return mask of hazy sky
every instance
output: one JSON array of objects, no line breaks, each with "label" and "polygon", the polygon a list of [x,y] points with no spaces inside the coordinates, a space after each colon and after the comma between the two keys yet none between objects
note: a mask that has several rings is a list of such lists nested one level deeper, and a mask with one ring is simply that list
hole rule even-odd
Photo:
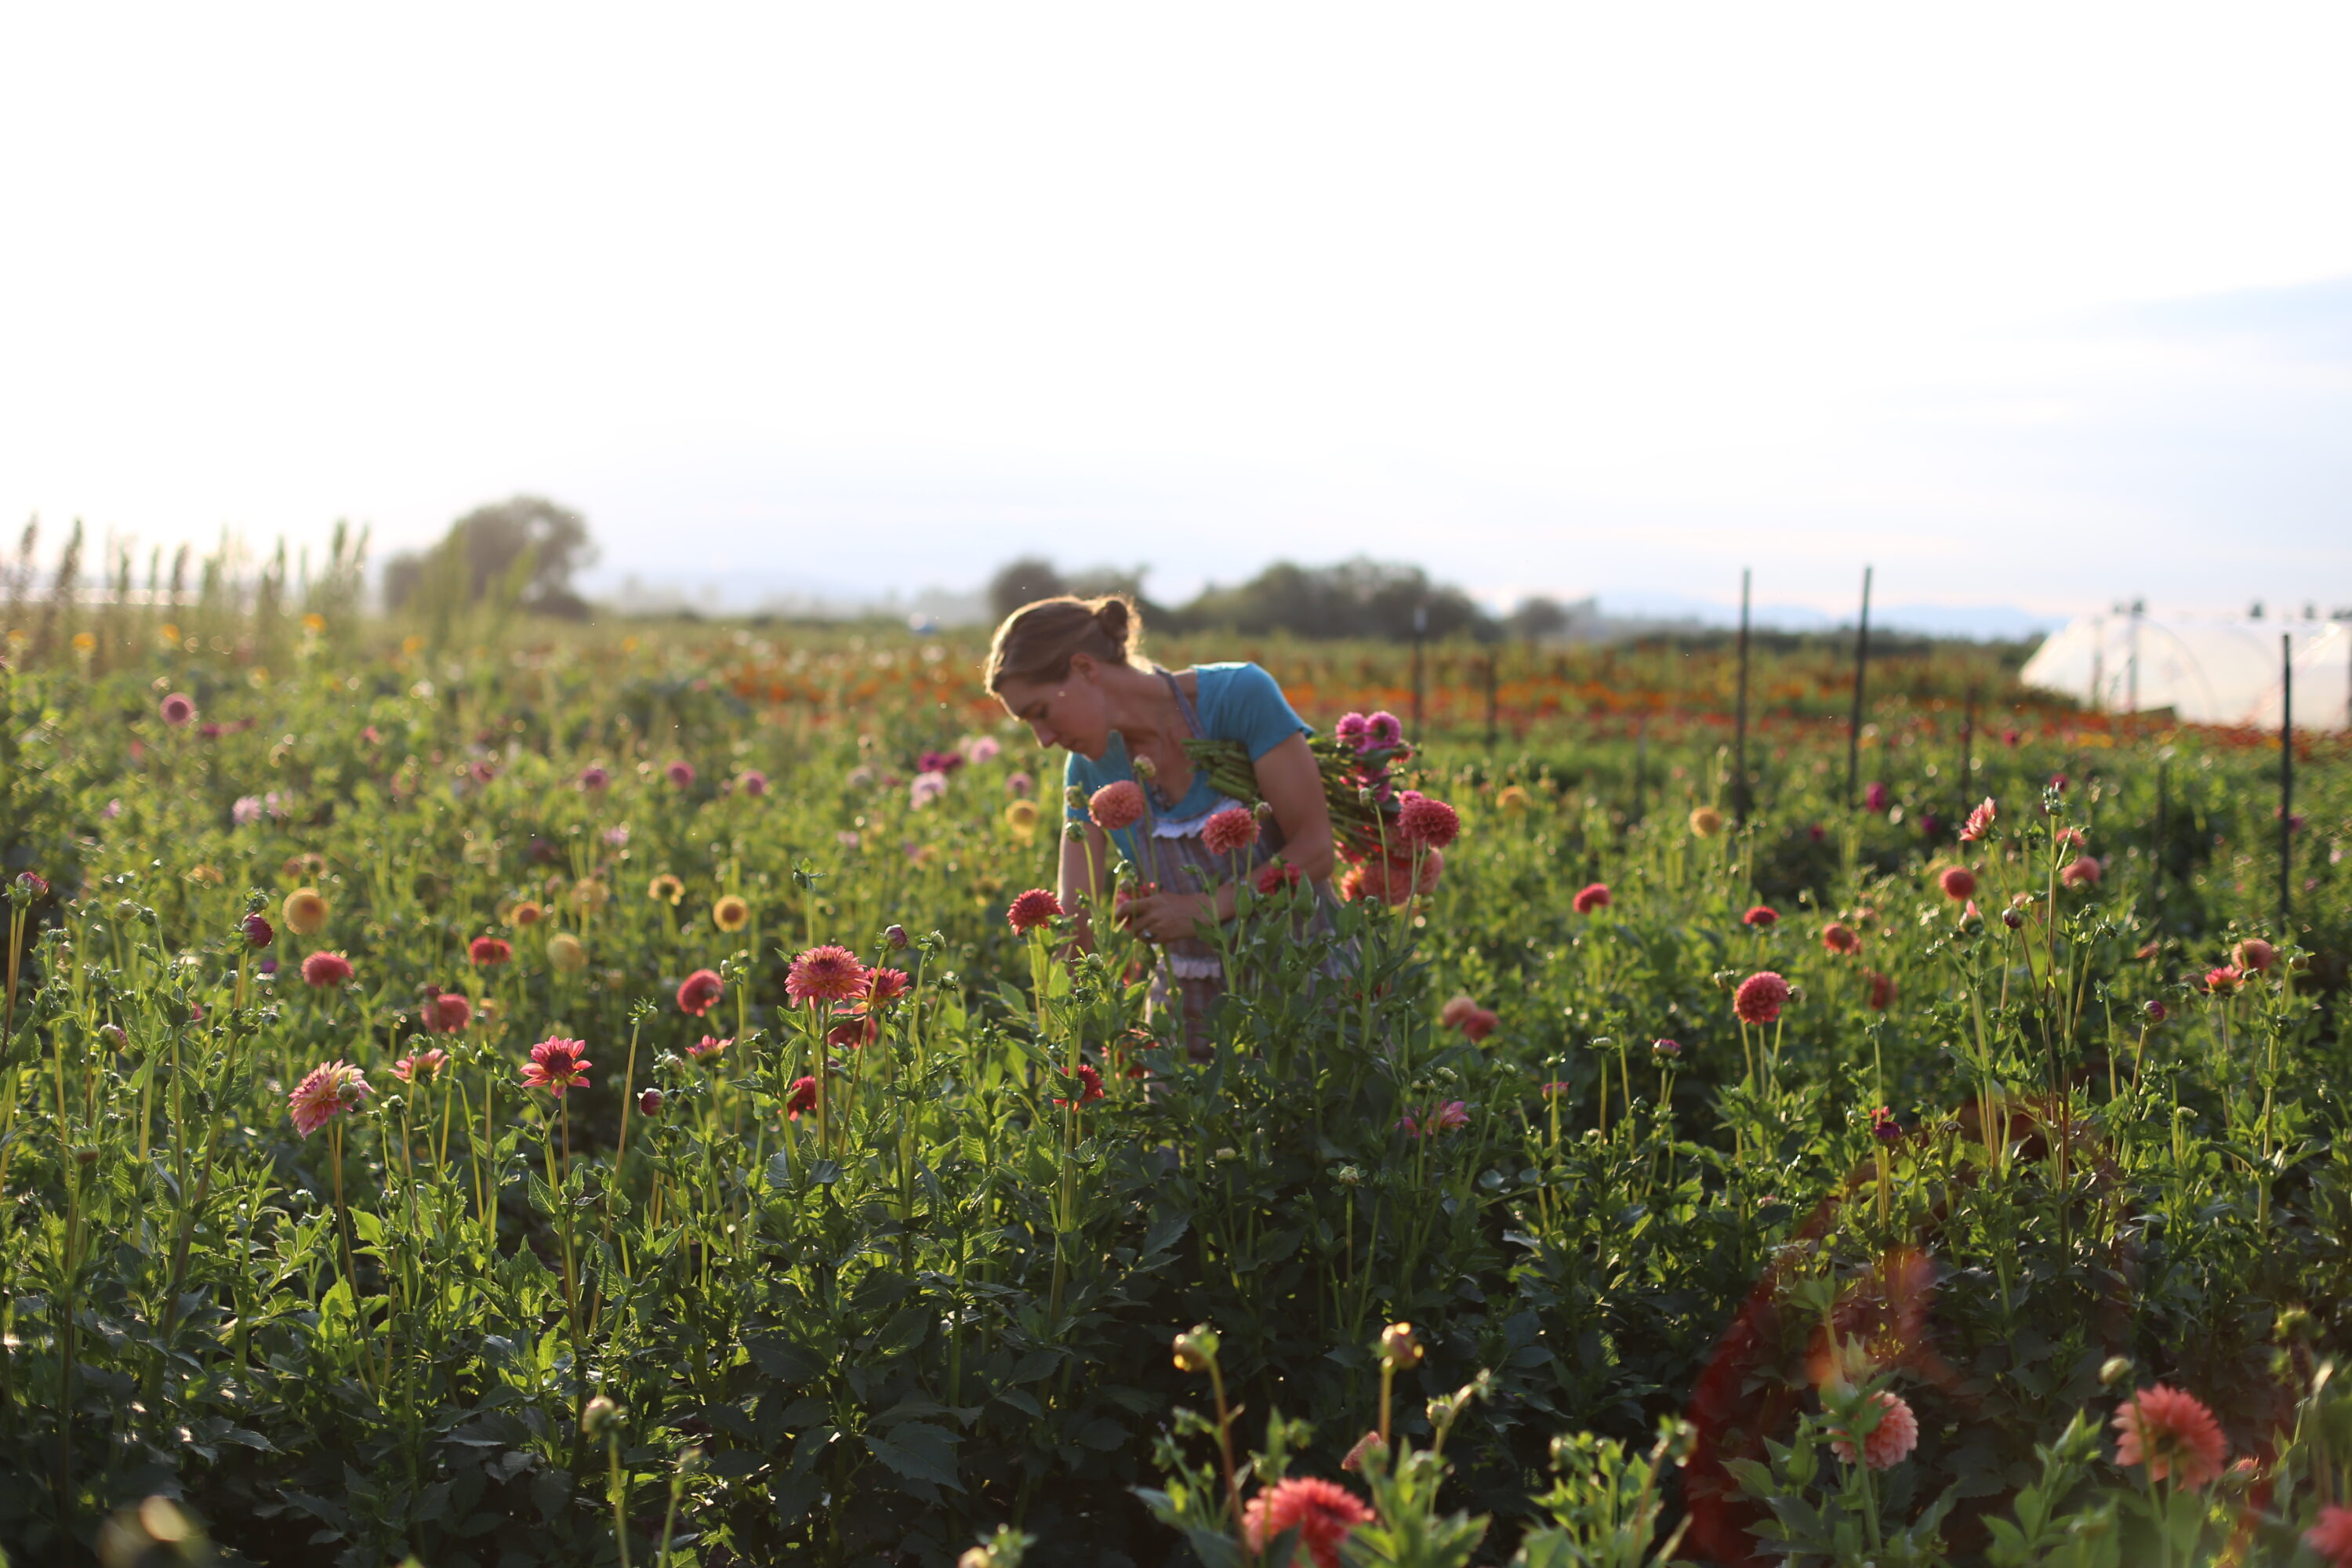
[{"label": "hazy sky", "polygon": [[0,525],[32,513],[156,540],[321,535],[338,515],[372,521],[381,548],[428,541],[470,503],[529,489],[582,508],[604,548],[604,576],[862,588],[971,584],[1015,550],[1150,565],[1163,595],[1245,574],[1274,556],[1412,558],[1481,591],[1727,595],[1748,563],[1764,597],[1843,605],[1868,560],[1887,599],[2070,609],[2138,592],[2167,606],[2352,598],[2351,8],[2028,5],[950,6],[10,8],[0,32]]}]

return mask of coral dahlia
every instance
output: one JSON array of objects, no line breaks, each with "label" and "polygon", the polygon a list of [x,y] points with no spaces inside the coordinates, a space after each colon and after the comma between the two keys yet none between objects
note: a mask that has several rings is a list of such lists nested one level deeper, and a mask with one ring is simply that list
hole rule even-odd
[{"label": "coral dahlia", "polygon": [[1977,887],[1977,881],[1973,873],[1965,867],[1955,866],[1944,868],[1938,879],[1939,887],[1947,897],[1956,901],[1965,901],[1971,899]]},{"label": "coral dahlia", "polygon": [[1780,917],[1777,910],[1769,906],[1758,905],[1748,910],[1742,917],[1743,923],[1752,928],[1768,929],[1776,924]]},{"label": "coral dahlia", "polygon": [[1460,994],[1449,999],[1441,1009],[1441,1025],[1449,1028],[1459,1027],[1471,1015],[1477,1011],[1479,1005],[1473,997],[1465,994]]},{"label": "coral dahlia", "polygon": [[1374,1511],[1353,1493],[1337,1484],[1316,1478],[1293,1477],[1258,1493],[1244,1510],[1244,1531],[1253,1552],[1264,1552],[1272,1541],[1287,1531],[1296,1531],[1298,1545],[1318,1568],[1340,1568],[1339,1544],[1358,1527],[1374,1521]]},{"label": "coral dahlia", "polygon": [[2139,1391],[2119,1406],[2111,1423],[2119,1436],[2116,1463],[2125,1468],[2146,1464],[2151,1482],[2172,1479],[2189,1488],[2200,1488],[2222,1473],[2229,1445],[2211,1410],[2192,1394],[2158,1384]]},{"label": "coral dahlia", "polygon": [[1141,786],[1131,780],[1118,780],[1095,791],[1088,803],[1088,814],[1095,826],[1108,832],[1117,832],[1130,826],[1143,816],[1146,803]]},{"label": "coral dahlia", "polygon": [[2243,973],[2234,965],[2222,965],[2210,970],[2205,976],[2206,989],[2212,994],[2226,996],[2236,993],[2244,979]]},{"label": "coral dahlia", "polygon": [[478,966],[500,965],[509,962],[512,956],[511,945],[505,941],[492,936],[484,935],[473,939],[468,949],[470,962]]},{"label": "coral dahlia", "polygon": [[1595,882],[1580,890],[1573,898],[1572,906],[1576,913],[1588,914],[1597,909],[1608,906],[1612,901],[1611,891],[1607,884]]},{"label": "coral dahlia", "polygon": [[2352,1568],[2352,1507],[2331,1506],[2321,1508],[2315,1525],[2303,1535],[2304,1543],[2315,1554],[2324,1559],[2329,1568]]},{"label": "coral dahlia", "polygon": [[[1881,1413],[1877,1425],[1863,1438],[1861,1448],[1862,1460],[1872,1469],[1885,1470],[1905,1459],[1916,1447],[1918,1430],[1916,1416],[1906,1400],[1889,1391],[1882,1390],[1870,1397]],[[1855,1461],[1855,1448],[1849,1433],[1835,1431],[1831,1447],[1840,1459],[1850,1464]]]},{"label": "coral dahlia", "polygon": [[1895,984],[1890,976],[1874,971],[1868,971],[1866,974],[1867,984],[1866,1005],[1874,1012],[1885,1012],[1895,996]]},{"label": "coral dahlia", "polygon": [[1977,842],[1988,837],[1997,820],[1997,805],[1991,797],[1988,797],[1970,812],[1959,835],[1961,842]]},{"label": "coral dahlia", "polygon": [[2104,865],[2097,858],[2084,855],[2078,857],[2061,870],[2061,881],[2069,888],[2083,888],[2097,885],[2103,874]]},{"label": "coral dahlia", "polygon": [[1065,912],[1054,892],[1040,889],[1034,889],[1024,892],[1013,900],[1007,911],[1008,921],[1015,934],[1023,935],[1063,916]]},{"label": "coral dahlia", "polygon": [[308,955],[302,962],[300,972],[305,984],[320,988],[342,985],[352,978],[353,969],[347,958],[340,952],[320,951]]},{"label": "coral dahlia", "polygon": [[2241,940],[2232,949],[2232,962],[2242,973],[2254,973],[2266,972],[2275,961],[2275,949],[2272,943],[2257,936]]},{"label": "coral dahlia", "polygon": [[462,994],[452,993],[437,993],[427,997],[424,1007],[420,1009],[420,1021],[425,1028],[434,1032],[453,1033],[464,1030],[472,1020],[473,1010],[469,1000]]},{"label": "coral dahlia", "polygon": [[836,944],[824,944],[805,950],[794,958],[787,973],[786,994],[795,1003],[810,1005],[854,1001],[866,994],[869,973],[852,952]]},{"label": "coral dahlia", "polygon": [[450,1061],[447,1052],[437,1047],[399,1058],[392,1068],[393,1076],[404,1082],[431,1082]]},{"label": "coral dahlia", "polygon": [[1851,955],[1862,950],[1862,939],[1852,928],[1841,922],[1833,921],[1824,926],[1821,934],[1825,951],[1834,953]]},{"label": "coral dahlia", "polygon": [[1244,807],[1234,805],[1213,813],[1202,828],[1202,846],[1212,854],[1222,856],[1242,852],[1256,843],[1260,833],[1259,825],[1254,814]]},{"label": "coral dahlia", "polygon": [[1738,985],[1734,996],[1734,1012],[1745,1023],[1760,1026],[1776,1022],[1790,996],[1790,985],[1779,973],[1767,971],[1750,975]]},{"label": "coral dahlia", "polygon": [[339,1114],[357,1107],[372,1090],[359,1067],[338,1059],[313,1068],[289,1095],[289,1112],[299,1134],[306,1139]]},{"label": "coral dahlia", "polygon": [[1451,845],[1458,836],[1460,827],[1458,813],[1446,803],[1423,795],[1415,795],[1405,801],[1400,812],[1398,830],[1401,840],[1410,846],[1442,848]]}]

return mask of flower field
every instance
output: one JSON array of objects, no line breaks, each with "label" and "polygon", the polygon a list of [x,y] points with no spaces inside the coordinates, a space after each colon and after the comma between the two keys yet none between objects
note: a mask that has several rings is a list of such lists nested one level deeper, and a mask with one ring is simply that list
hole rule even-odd
[{"label": "flower field", "polygon": [[[694,628],[438,641],[279,611],[162,627],[152,612],[15,643],[0,684],[0,818],[10,937],[0,1100],[0,1543],[16,1563],[215,1559],[257,1563],[2352,1563],[2352,1400],[2335,1371],[2352,1333],[2352,1163],[2343,1005],[2352,933],[2352,772],[2341,740],[2304,738],[2288,822],[2260,738],[2124,723],[2025,702],[1997,664],[1878,668],[1853,803],[1837,668],[1801,651],[1756,661],[1748,821],[1738,822],[1723,655],[1503,652],[1490,689],[1478,653],[1433,655],[1407,775],[1459,816],[1434,886],[1412,865],[1310,924],[1314,889],[1268,882],[1218,939],[1234,984],[1202,1060],[1145,1004],[1150,949],[1124,935],[1076,957],[1026,891],[1052,881],[1061,773],[979,690],[977,645],[898,634]],[[1202,647],[1165,653],[1260,658],[1323,733],[1349,710],[1411,711],[1413,680],[1398,650]]]}]

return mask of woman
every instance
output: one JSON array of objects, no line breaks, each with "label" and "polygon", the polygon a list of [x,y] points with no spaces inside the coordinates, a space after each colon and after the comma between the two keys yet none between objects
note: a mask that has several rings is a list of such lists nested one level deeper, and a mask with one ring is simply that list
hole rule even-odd
[{"label": "woman", "polygon": [[[1032,602],[1006,618],[995,634],[985,673],[987,686],[1011,714],[1030,725],[1040,745],[1066,748],[1066,783],[1080,793],[1067,816],[1084,825],[1082,837],[1063,838],[1057,897],[1078,919],[1081,942],[1088,940],[1082,897],[1109,892],[1116,844],[1148,888],[1118,910],[1120,922],[1163,945],[1182,994],[1189,1032],[1199,1045],[1199,1024],[1223,983],[1214,948],[1194,934],[1204,923],[1232,920],[1237,902],[1235,856],[1210,853],[1202,830],[1214,813],[1239,804],[1218,794],[1182,747],[1188,738],[1228,740],[1244,743],[1275,827],[1246,855],[1244,870],[1276,853],[1326,894],[1336,849],[1318,765],[1306,738],[1311,734],[1268,673],[1252,663],[1211,664],[1172,673],[1139,657],[1140,618],[1129,599],[1059,597]],[[1083,802],[1119,780],[1141,784],[1151,810],[1133,826],[1109,835],[1094,824]]]}]

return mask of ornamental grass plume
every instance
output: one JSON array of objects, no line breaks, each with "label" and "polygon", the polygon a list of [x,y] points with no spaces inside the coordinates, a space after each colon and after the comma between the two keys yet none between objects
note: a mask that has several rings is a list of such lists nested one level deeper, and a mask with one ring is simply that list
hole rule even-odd
[{"label": "ornamental grass plume", "polygon": [[1347,1489],[1319,1478],[1292,1477],[1259,1492],[1245,1507],[1242,1524],[1251,1552],[1261,1553],[1284,1532],[1296,1531],[1298,1548],[1312,1559],[1316,1568],[1340,1568],[1340,1545],[1358,1527],[1375,1521],[1373,1510]]},{"label": "ornamental grass plume", "polygon": [[2126,1468],[2145,1464],[2151,1483],[2172,1479],[2180,1485],[2198,1489],[2221,1475],[2227,1459],[2228,1442],[2212,1411],[2192,1394],[2158,1384],[2141,1389],[2119,1406],[2111,1423],[2118,1434],[2116,1464]]},{"label": "ornamental grass plume", "polygon": [[2248,937],[2235,944],[2231,952],[2232,963],[2244,973],[2257,973],[2266,972],[2275,961],[2275,949],[2270,942],[2257,937]]},{"label": "ornamental grass plume", "polygon": [[325,930],[331,910],[327,900],[314,887],[301,887],[289,893],[280,910],[286,927],[300,935],[314,935]]},{"label": "ornamental grass plume", "polygon": [[646,891],[649,901],[677,906],[681,902],[686,889],[683,880],[674,874],[664,873],[653,877],[648,883]]},{"label": "ornamental grass plume", "polygon": [[1863,946],[1862,939],[1852,928],[1841,922],[1832,921],[1822,928],[1821,938],[1825,951],[1836,954],[1850,955],[1860,952]]},{"label": "ornamental grass plume", "polygon": [[666,766],[665,774],[670,784],[680,790],[690,787],[696,780],[697,772],[690,763],[682,758],[674,760]]},{"label": "ornamental grass plume", "polygon": [[1087,813],[1094,825],[1107,832],[1117,832],[1130,826],[1143,816],[1146,803],[1141,787],[1132,780],[1118,780],[1097,789],[1088,800]]},{"label": "ornamental grass plume", "polygon": [[550,963],[559,973],[578,973],[587,968],[588,957],[584,945],[578,937],[569,932],[556,932],[548,939],[547,951]]},{"label": "ornamental grass plume", "polygon": [[1776,972],[1765,971],[1752,974],[1741,982],[1735,994],[1733,1005],[1736,1016],[1744,1023],[1759,1026],[1776,1022],[1790,995],[1790,988],[1784,977]]},{"label": "ornamental grass plume", "polygon": [[1692,811],[1687,821],[1692,834],[1701,838],[1711,838],[1720,832],[1724,825],[1724,817],[1720,811],[1711,806],[1700,806]]},{"label": "ornamental grass plume", "polygon": [[[1882,1390],[1871,1395],[1869,1402],[1881,1412],[1877,1425],[1863,1438],[1860,1450],[1863,1462],[1871,1469],[1886,1470],[1904,1460],[1916,1447],[1918,1436],[1916,1417],[1906,1400],[1889,1391]],[[1832,1426],[1832,1449],[1843,1462],[1854,1463],[1857,1452],[1849,1429]]]},{"label": "ornamental grass plume", "polygon": [[2302,1539],[2305,1545],[2326,1563],[2327,1568],[2352,1568],[2352,1507],[2329,1505],[2321,1508],[2315,1526],[2304,1533]]},{"label": "ornamental grass plume", "polygon": [[1780,918],[1778,911],[1769,906],[1759,905],[1748,910],[1741,918],[1745,925],[1760,930],[1769,929],[1777,923]]},{"label": "ornamental grass plume", "polygon": [[1398,817],[1398,837],[1408,846],[1423,848],[1444,848],[1454,843],[1460,832],[1459,814],[1447,803],[1415,793],[1407,793]]},{"label": "ornamental grass plume", "polygon": [[712,907],[712,918],[717,930],[730,933],[744,930],[750,922],[751,909],[747,900],[740,895],[727,894],[717,900]]},{"label": "ornamental grass plume", "polygon": [[174,692],[164,697],[159,707],[159,715],[168,726],[175,729],[184,728],[195,718],[197,710],[193,700],[182,693]]},{"label": "ornamental grass plume", "polygon": [[1945,896],[1955,901],[1970,900],[1977,888],[1977,880],[1973,873],[1965,867],[1954,866],[1947,868],[1938,875],[1938,884]]},{"label": "ornamental grass plume", "polygon": [[2061,870],[2061,880],[2066,887],[2075,889],[2095,886],[2103,876],[2104,865],[2098,858],[2088,855],[2079,856]]},{"label": "ornamental grass plume", "polygon": [[1064,916],[1065,911],[1053,892],[1041,889],[1032,889],[1019,895],[1007,909],[1007,920],[1016,935],[1023,935]]},{"label": "ornamental grass plume", "polygon": [[836,944],[824,944],[806,949],[793,959],[787,973],[786,992],[793,1003],[812,1005],[852,1000],[861,994],[866,982],[866,970],[853,952]]},{"label": "ornamental grass plume", "polygon": [[350,982],[353,975],[353,967],[341,952],[321,951],[310,953],[301,962],[300,973],[305,983],[315,988],[340,986]]},{"label": "ornamental grass plume", "polygon": [[694,971],[681,982],[676,999],[682,1011],[698,1017],[707,1015],[721,997],[725,984],[718,972],[706,968]]},{"label": "ornamental grass plume", "polygon": [[1577,914],[1588,914],[1598,909],[1609,906],[1612,901],[1612,894],[1607,883],[1595,882],[1588,885],[1578,892],[1572,900],[1572,907]]},{"label": "ornamental grass plume", "polygon": [[1222,856],[1236,854],[1254,847],[1260,835],[1260,826],[1254,814],[1244,807],[1237,805],[1224,808],[1210,816],[1202,830],[1202,846],[1210,854]]},{"label": "ornamental grass plume", "polygon": [[400,1058],[391,1069],[394,1077],[404,1083],[428,1083],[436,1079],[451,1059],[447,1052],[438,1048],[434,1048]]},{"label": "ornamental grass plume", "polygon": [[1993,798],[1986,797],[1978,806],[1971,810],[1959,834],[1960,842],[1977,842],[1986,839],[1997,822],[1997,806]]},{"label": "ornamental grass plume", "polygon": [[521,1070],[521,1080],[527,1087],[544,1089],[560,1100],[570,1088],[590,1088],[585,1070],[593,1064],[584,1057],[585,1041],[551,1037],[530,1047],[530,1061]]},{"label": "ornamental grass plume", "polygon": [[289,1112],[299,1134],[305,1139],[329,1123],[336,1115],[357,1108],[372,1090],[359,1067],[338,1059],[313,1068],[289,1095]]},{"label": "ornamental grass plume", "polygon": [[512,959],[512,950],[509,942],[493,936],[484,935],[473,939],[468,947],[469,960],[474,965],[487,967],[505,964]]}]

